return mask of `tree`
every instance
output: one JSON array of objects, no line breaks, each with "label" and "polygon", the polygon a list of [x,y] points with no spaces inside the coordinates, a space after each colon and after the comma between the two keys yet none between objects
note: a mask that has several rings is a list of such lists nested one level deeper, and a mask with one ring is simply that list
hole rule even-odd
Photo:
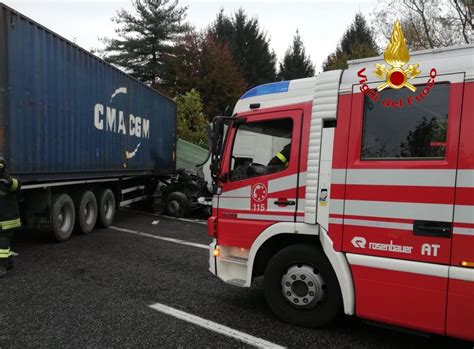
[{"label": "tree", "polygon": [[247,83],[251,87],[273,81],[276,79],[276,55],[270,48],[269,40],[266,35],[262,30],[256,18],[248,18],[244,10],[241,7],[232,17],[226,16],[222,9],[218,14],[216,19],[210,27],[208,31],[219,44],[229,46],[235,61],[242,75]]},{"label": "tree", "polygon": [[194,88],[200,92],[204,106],[204,112],[210,121],[215,116],[224,113],[228,107],[232,107],[245,90],[247,86],[235,62],[227,44],[217,43],[212,36],[206,33],[189,32],[180,40],[165,60],[166,71],[160,89],[168,95],[182,94]]},{"label": "tree", "polygon": [[163,71],[163,57],[171,51],[174,42],[189,28],[183,22],[185,18],[186,7],[178,7],[178,0],[171,2],[167,0],[133,0],[133,4],[136,14],[130,13],[122,8],[113,19],[119,26],[115,31],[119,38],[106,38],[102,39],[106,46],[104,50],[104,59],[109,62],[124,69],[129,74],[146,83],[155,84],[159,81]]},{"label": "tree", "polygon": [[184,94],[178,96],[174,99],[177,105],[177,127],[178,137],[182,139],[198,145],[207,148],[206,119],[203,113],[203,105],[200,94],[196,90],[192,89]]},{"label": "tree", "polygon": [[186,93],[194,88],[200,90],[198,86],[203,75],[201,55],[202,53],[202,36],[191,29],[181,38],[177,42],[169,54],[164,57],[163,63],[165,68],[161,77],[160,83],[156,88],[169,96],[174,96]]},{"label": "tree", "polygon": [[447,119],[441,120],[434,118],[428,119],[427,117],[423,117],[414,130],[409,131],[406,142],[401,142],[400,147],[400,153],[402,157],[444,157],[445,153],[445,146],[440,146],[434,147],[433,142],[445,144],[446,140],[446,135]]},{"label": "tree", "polygon": [[388,41],[390,37],[393,24],[397,18],[400,20],[403,32],[409,49],[414,50],[427,49],[468,43],[472,42],[474,29],[474,25],[471,21],[472,15],[472,0],[405,0],[401,1],[395,0],[383,0],[374,11],[373,16],[373,24],[382,38]]},{"label": "tree", "polygon": [[323,71],[338,69],[343,69],[347,68],[347,61],[349,60],[374,56],[378,55],[379,51],[374,39],[373,33],[362,14],[356,14],[353,22],[346,30],[335,52],[329,55],[323,64]]},{"label": "tree", "polygon": [[224,115],[229,107],[232,112],[233,107],[239,98],[248,87],[235,62],[230,49],[227,44],[216,42],[212,36],[206,35],[203,42],[202,61],[202,67],[203,73],[200,86],[200,91],[203,91],[203,98],[205,102],[205,111],[210,120],[217,115]]},{"label": "tree", "polygon": [[314,66],[309,56],[306,55],[305,48],[298,30],[297,30],[295,35],[293,39],[293,43],[286,52],[282,63],[280,63],[280,67],[278,75],[278,78],[282,80],[288,80],[309,77],[314,76],[315,72]]}]

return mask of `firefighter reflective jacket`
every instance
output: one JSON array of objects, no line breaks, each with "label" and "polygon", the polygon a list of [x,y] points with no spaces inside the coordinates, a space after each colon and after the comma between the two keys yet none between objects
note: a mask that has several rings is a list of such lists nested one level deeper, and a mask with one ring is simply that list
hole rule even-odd
[{"label": "firefighter reflective jacket", "polygon": [[0,174],[0,231],[3,231],[7,230],[21,227],[21,223],[20,218],[19,209],[17,201],[16,194],[20,187],[20,181],[14,178],[4,172]]},{"label": "firefighter reflective jacket", "polygon": [[291,143],[288,143],[283,149],[283,150],[275,155],[268,164],[268,166],[272,166],[281,165],[288,167],[290,158],[291,147]]}]

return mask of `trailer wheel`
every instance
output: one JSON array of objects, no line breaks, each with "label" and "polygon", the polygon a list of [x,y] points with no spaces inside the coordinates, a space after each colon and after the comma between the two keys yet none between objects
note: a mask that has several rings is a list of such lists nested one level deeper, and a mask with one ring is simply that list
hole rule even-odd
[{"label": "trailer wheel", "polygon": [[185,194],[180,192],[173,192],[167,196],[165,204],[165,208],[167,213],[168,214],[175,217],[182,218],[188,213],[189,209],[189,201]]},{"label": "trailer wheel", "polygon": [[77,205],[76,218],[76,231],[84,234],[88,234],[93,230],[97,220],[98,212],[97,202],[94,193],[91,191],[85,191],[80,195],[80,199]]},{"label": "trailer wheel", "polygon": [[294,325],[311,328],[322,327],[332,322],[336,317],[342,313],[342,298],[339,283],[330,263],[321,251],[315,247],[304,245],[293,245],[280,251],[269,261],[264,274],[264,294],[269,307],[280,320]]},{"label": "trailer wheel", "polygon": [[69,195],[65,194],[61,194],[59,195],[55,195],[52,200],[51,219],[51,223],[53,236],[56,241],[61,242],[65,241],[69,239],[72,233],[74,227],[75,221],[75,209],[73,201]]},{"label": "trailer wheel", "polygon": [[98,194],[98,203],[99,211],[98,222],[101,227],[106,228],[112,225],[115,216],[116,210],[116,204],[115,197],[111,189],[102,189]]}]

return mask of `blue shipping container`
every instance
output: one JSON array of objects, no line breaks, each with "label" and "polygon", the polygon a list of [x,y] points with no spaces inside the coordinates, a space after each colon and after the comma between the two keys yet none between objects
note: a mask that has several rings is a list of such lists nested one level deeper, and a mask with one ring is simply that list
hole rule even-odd
[{"label": "blue shipping container", "polygon": [[152,174],[172,174],[175,169],[176,131],[176,107],[174,102],[86,51],[6,6],[0,5],[0,152],[6,159],[11,172],[17,174],[24,182],[39,182],[56,180]]}]

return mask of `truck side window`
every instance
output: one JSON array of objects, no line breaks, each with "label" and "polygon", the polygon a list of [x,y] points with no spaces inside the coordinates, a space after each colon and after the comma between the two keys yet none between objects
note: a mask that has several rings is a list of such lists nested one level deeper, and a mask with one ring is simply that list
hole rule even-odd
[{"label": "truck side window", "polygon": [[290,162],[291,144],[293,125],[292,119],[279,119],[264,121],[245,123],[239,126],[234,140],[232,152],[232,158],[230,166],[230,180],[235,181],[281,171],[287,168]]},{"label": "truck side window", "polygon": [[420,86],[414,94],[407,89],[396,90],[388,89],[382,91],[378,102],[374,103],[370,98],[364,97],[364,108],[361,159],[365,160],[388,159],[444,159],[446,150],[446,139],[448,122],[449,84],[434,85],[429,94],[419,101],[415,97],[422,92]]}]

